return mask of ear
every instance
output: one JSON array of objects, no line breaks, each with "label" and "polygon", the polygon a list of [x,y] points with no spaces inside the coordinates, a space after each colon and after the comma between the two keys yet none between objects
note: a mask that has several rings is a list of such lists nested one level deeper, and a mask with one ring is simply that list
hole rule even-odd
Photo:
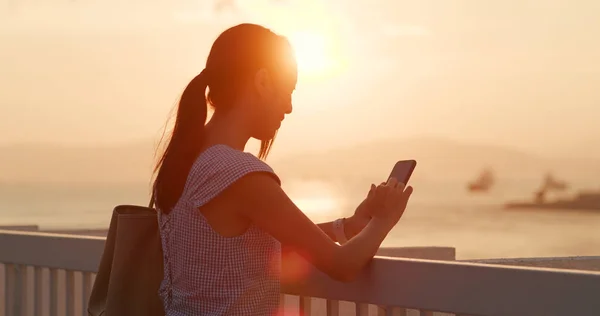
[{"label": "ear", "polygon": [[260,68],[256,73],[254,77],[254,86],[260,98],[266,98],[273,94],[274,89],[273,88],[273,84],[269,72],[264,68]]}]

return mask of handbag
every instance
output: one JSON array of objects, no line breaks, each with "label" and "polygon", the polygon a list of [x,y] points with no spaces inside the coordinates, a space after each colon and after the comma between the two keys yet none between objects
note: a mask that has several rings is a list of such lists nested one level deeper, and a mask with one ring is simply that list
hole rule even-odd
[{"label": "handbag", "polygon": [[152,197],[148,207],[129,205],[121,205],[114,207],[104,249],[88,303],[88,316],[165,316],[163,304],[159,294],[159,288],[163,278],[163,256],[158,222],[157,211],[154,207],[154,197]]}]

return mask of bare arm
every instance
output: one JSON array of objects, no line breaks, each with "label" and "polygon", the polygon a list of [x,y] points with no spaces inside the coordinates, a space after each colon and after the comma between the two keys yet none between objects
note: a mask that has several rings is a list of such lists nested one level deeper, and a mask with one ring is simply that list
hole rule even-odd
[{"label": "bare arm", "polygon": [[[344,229],[347,240],[349,240],[355,236],[363,230],[366,225],[354,221],[352,217],[346,219],[344,225]],[[331,240],[335,242],[339,242],[336,237],[333,228],[333,221],[329,222],[325,222],[317,224],[317,225]],[[285,253],[291,252],[295,252],[296,248],[295,250],[292,246],[286,244],[282,244],[282,251]]]},{"label": "bare arm", "polygon": [[334,278],[343,281],[352,280],[363,267],[370,261],[391,228],[395,225],[394,221],[375,218],[356,236],[342,246],[337,245],[328,235],[302,213],[284,192],[275,180],[266,174],[260,173],[252,173],[240,178],[223,193],[235,200],[236,208],[242,216],[247,217],[257,226],[304,257],[319,269]]},{"label": "bare arm", "polygon": [[[356,208],[353,215],[344,219],[343,221],[344,233],[347,241],[349,240],[362,231],[370,221],[372,217],[372,213],[374,210],[373,199],[377,186],[371,183],[371,187],[366,197]],[[333,222],[326,222],[326,223],[317,224],[326,234],[335,241],[339,242],[334,231],[334,227]]]}]

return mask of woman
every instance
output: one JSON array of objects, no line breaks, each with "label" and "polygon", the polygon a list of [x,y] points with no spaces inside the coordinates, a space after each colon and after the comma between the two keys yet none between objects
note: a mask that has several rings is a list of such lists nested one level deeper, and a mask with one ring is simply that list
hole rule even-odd
[{"label": "woman", "polygon": [[[257,25],[242,24],[224,31],[213,44],[204,70],[190,82],[182,94],[171,139],[156,167],[157,175],[154,184],[164,256],[164,277],[160,292],[167,315],[272,315],[277,313],[280,293],[280,278],[281,244],[292,248],[309,260],[315,266],[335,279],[346,281],[353,279],[375,254],[384,238],[401,217],[412,190],[394,180],[376,187],[372,184],[370,194],[351,218],[315,225],[298,209],[281,188],[279,179],[268,165],[254,156],[243,151],[248,140],[253,137],[262,141],[258,158],[265,159],[284,117],[292,111],[291,96],[296,84],[297,70],[292,49],[287,39]],[[207,125],[207,103],[214,107],[214,113]]]}]

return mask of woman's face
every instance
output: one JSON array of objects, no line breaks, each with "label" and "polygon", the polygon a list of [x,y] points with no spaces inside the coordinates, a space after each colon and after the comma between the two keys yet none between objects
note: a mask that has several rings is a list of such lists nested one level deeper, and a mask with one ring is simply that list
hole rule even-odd
[{"label": "woman's face", "polygon": [[292,113],[292,94],[296,87],[296,76],[286,75],[287,78],[280,78],[283,76],[271,76],[267,70],[263,69],[257,73],[255,83],[259,98],[253,113],[255,113],[252,137],[261,140],[268,140],[273,138],[280,127],[286,115]]}]

